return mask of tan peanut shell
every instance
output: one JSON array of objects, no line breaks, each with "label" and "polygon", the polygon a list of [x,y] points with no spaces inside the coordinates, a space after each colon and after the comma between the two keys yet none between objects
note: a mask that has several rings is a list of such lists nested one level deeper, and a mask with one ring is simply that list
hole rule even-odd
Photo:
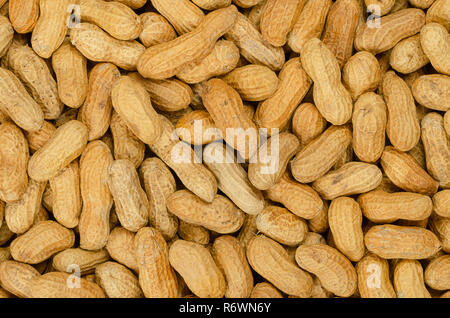
[{"label": "tan peanut shell", "polygon": [[122,264],[136,272],[140,272],[136,258],[134,241],[135,243],[135,233],[127,230],[120,226],[116,226],[109,234],[108,240],[106,245],[106,249],[111,257],[113,259],[119,263]]},{"label": "tan peanut shell", "polygon": [[217,191],[217,183],[214,176],[205,166],[198,162],[192,149],[188,146],[173,138],[176,129],[166,117],[160,115],[162,126],[162,134],[156,142],[150,145],[151,150],[169,167],[173,170],[187,188],[202,199],[208,202],[212,202]]},{"label": "tan peanut shell", "polygon": [[283,46],[286,43],[288,34],[292,29],[302,9],[305,4],[305,0],[268,0],[262,10],[260,21],[260,25],[261,33],[266,41],[270,44],[277,47]]},{"label": "tan peanut shell", "polygon": [[421,29],[420,34],[420,40],[423,51],[430,60],[431,64],[438,72],[446,75],[450,75],[450,58],[449,54],[450,48],[450,41],[448,31],[445,27],[438,23],[433,22],[427,24]]},{"label": "tan peanut shell", "polygon": [[0,125],[0,144],[2,145],[0,148],[0,200],[7,202],[13,202],[19,200],[26,191],[28,184],[27,167],[29,154],[28,153],[28,144],[22,132],[18,127],[11,123],[4,123]]},{"label": "tan peanut shell", "polygon": [[267,282],[261,282],[263,283],[259,283],[254,286],[251,293],[250,298],[283,298],[282,294],[271,284]]},{"label": "tan peanut shell", "polygon": [[450,30],[450,25],[449,8],[450,2],[447,0],[436,0],[429,8],[427,11],[426,16],[426,24],[430,23],[435,22],[439,23],[444,26],[448,30]]},{"label": "tan peanut shell", "polygon": [[79,165],[77,161],[73,161],[56,176],[49,181],[52,191],[52,196],[53,200],[52,207],[52,211],[55,218],[58,222],[68,228],[72,228],[78,225],[82,205],[80,189],[80,176]]},{"label": "tan peanut shell", "polygon": [[[260,19],[263,12],[264,7],[267,2],[267,0],[260,0],[262,1],[256,0],[259,2],[248,9],[250,10],[245,13],[245,14],[251,23],[255,26],[258,31],[260,31]],[[303,1],[303,7],[306,2],[306,1]]]},{"label": "tan peanut shell", "polygon": [[376,14],[381,16],[385,15],[391,11],[397,1],[393,0],[364,0],[368,12],[372,12]]},{"label": "tan peanut shell", "polygon": [[450,219],[442,217],[436,214],[432,214],[429,220],[429,227],[434,234],[438,237],[441,243],[443,251],[448,254],[450,250]]},{"label": "tan peanut shell", "polygon": [[187,33],[193,30],[200,24],[204,17],[204,14],[201,9],[196,6],[195,4],[188,0],[177,0],[173,1],[161,0],[150,0],[155,9],[167,19],[174,28],[179,35]]},{"label": "tan peanut shell", "polygon": [[[139,72],[143,77],[155,79],[165,79],[173,76],[183,69],[185,65],[194,62],[199,61],[207,56],[212,50],[218,38],[225,34],[233,25],[236,18],[237,7],[232,6],[216,10],[208,14],[194,30],[182,35],[174,40],[156,45],[149,48],[139,57],[137,68]],[[170,61],[170,63],[161,63],[161,59],[165,61]],[[187,48],[195,48],[190,50]]]},{"label": "tan peanut shell", "polygon": [[56,130],[56,128],[52,123],[48,121],[44,121],[43,125],[42,125],[41,129],[38,130],[33,132],[24,131],[26,139],[27,139],[29,148],[33,152],[39,149],[49,140]]},{"label": "tan peanut shell", "polygon": [[210,233],[206,228],[188,223],[180,219],[179,222],[178,234],[181,239],[192,242],[204,245],[208,244],[210,241]]},{"label": "tan peanut shell", "polygon": [[291,179],[287,173],[280,178],[281,179],[265,192],[268,199],[282,204],[294,214],[302,218],[311,219],[319,215],[321,210],[323,209],[323,202],[318,193],[309,186],[304,184],[298,183]]},{"label": "tan peanut shell", "polygon": [[15,233],[20,234],[24,233],[30,229],[41,207],[42,196],[47,182],[38,182],[32,179],[29,179],[28,186],[25,192],[19,200],[14,202],[8,203],[5,208],[5,220],[10,230]]},{"label": "tan peanut shell", "polygon": [[[348,126],[331,126],[318,137],[313,140],[298,152],[290,164],[293,177],[298,181],[302,183],[308,183],[313,181],[324,175],[337,161],[351,142],[352,134]],[[327,158],[327,160],[322,160],[322,158]]]},{"label": "tan peanut shell", "polygon": [[128,230],[136,232],[147,224],[150,211],[150,206],[145,192],[140,185],[138,174],[132,162],[126,159],[120,159],[112,162],[108,170],[108,179],[107,183],[114,200],[117,215],[122,226]]},{"label": "tan peanut shell", "polygon": [[429,286],[435,290],[445,290],[449,289],[450,283],[449,273],[450,271],[450,255],[443,255],[438,257],[430,262],[427,266],[424,273],[425,283]]},{"label": "tan peanut shell", "polygon": [[397,150],[391,146],[387,146],[383,152],[380,163],[383,169],[388,178],[398,187],[406,191],[415,192],[427,195],[435,194],[438,188],[438,182],[431,177],[425,170],[420,167],[413,157],[406,153]]},{"label": "tan peanut shell", "polygon": [[192,100],[193,93],[190,87],[186,84],[176,79],[157,80],[145,79],[141,77],[138,73],[131,73],[130,75],[133,79],[137,79],[148,92],[155,107],[162,111],[171,112],[179,111],[187,108]]},{"label": "tan peanut shell", "polygon": [[393,259],[397,258],[404,259],[422,259],[430,257],[439,251],[441,247],[441,244],[435,234],[428,230],[419,227],[401,226],[386,224],[384,225],[378,225],[371,227],[365,235],[365,245],[369,251],[385,259]]},{"label": "tan peanut shell", "polygon": [[225,82],[238,92],[243,100],[250,101],[259,101],[264,100],[272,96],[276,90],[279,84],[279,79],[273,71],[267,67],[260,65],[250,64],[235,69],[222,78]]},{"label": "tan peanut shell", "polygon": [[300,143],[296,136],[287,132],[283,132],[278,135],[274,135],[270,138],[262,145],[260,147],[257,154],[256,154],[250,159],[250,163],[248,169],[249,180],[255,187],[262,190],[266,190],[273,186],[283,175],[291,158],[296,154],[300,147]]},{"label": "tan peanut shell", "polygon": [[305,146],[311,141],[320,135],[326,128],[326,121],[317,109],[314,104],[308,103],[304,103],[298,106],[293,115],[292,120],[292,131],[299,139],[302,146]]},{"label": "tan peanut shell", "polygon": [[422,49],[419,35],[414,35],[403,40],[398,43],[392,50],[390,56],[390,64],[392,68],[399,72],[406,74],[414,72],[421,68],[430,62],[429,58],[425,54]]},{"label": "tan peanut shell", "polygon": [[53,258],[52,263],[53,268],[61,272],[65,272],[72,273],[74,264],[78,267],[82,276],[83,275],[93,272],[96,266],[100,264],[105,262],[110,259],[108,252],[104,249],[96,251],[90,251],[84,250],[80,248],[70,248],[56,254]]},{"label": "tan peanut shell", "polygon": [[253,7],[259,3],[263,2],[263,0],[233,0],[233,3],[240,7],[245,8]]},{"label": "tan peanut shell", "polygon": [[429,292],[425,287],[423,271],[421,264],[416,260],[400,260],[395,266],[393,276],[393,281],[396,292],[398,298],[432,298]]},{"label": "tan peanut shell", "polygon": [[358,0],[338,0],[332,4],[329,10],[322,39],[324,44],[327,45],[336,57],[341,68],[352,55],[353,45],[355,34],[358,24],[361,12],[361,8]]},{"label": "tan peanut shell", "polygon": [[211,251],[213,257],[217,265],[224,273],[227,283],[226,291],[224,296],[227,298],[247,298],[249,297],[253,287],[253,275],[252,273],[246,257],[245,250],[238,240],[234,236],[224,235],[218,237],[213,243]]},{"label": "tan peanut shell", "polygon": [[426,166],[428,171],[433,178],[439,181],[439,185],[443,188],[450,188],[450,149],[448,143],[448,137],[445,131],[443,118],[440,114],[433,112],[428,114],[421,120],[421,136],[424,147],[426,160]]},{"label": "tan peanut shell", "polygon": [[281,69],[285,61],[284,50],[280,47],[275,47],[266,42],[261,34],[258,30],[246,16],[239,12],[238,11],[234,26],[225,34],[225,38],[234,42],[240,49],[241,56],[253,64],[263,65],[268,67],[274,71]]},{"label": "tan peanut shell", "polygon": [[[379,18],[379,21],[371,20],[361,27],[356,34],[354,46],[359,51],[363,50],[376,54],[387,51],[395,46],[401,40],[414,35],[417,34],[425,23],[425,15],[422,10],[414,8],[406,8]],[[375,23],[379,23],[379,27],[374,26]]]},{"label": "tan peanut shell", "polygon": [[342,71],[343,84],[347,87],[354,101],[355,101],[363,94],[367,92],[375,91],[379,84],[381,79],[381,71],[379,62],[374,55],[366,51],[360,51],[349,58]]},{"label": "tan peanut shell", "polygon": [[243,212],[238,208],[227,198],[220,195],[216,195],[213,201],[210,203],[204,201],[192,193],[186,190],[179,190],[170,195],[167,200],[167,206],[168,210],[182,220],[189,223],[202,226],[206,228],[222,234],[232,233],[236,231],[242,226],[244,219]]},{"label": "tan peanut shell", "polygon": [[383,152],[385,144],[385,133],[387,122],[387,116],[386,105],[382,97],[374,93],[370,92],[364,94],[359,97],[354,106],[352,121],[353,127],[353,138],[352,143],[353,149],[357,157],[362,161],[371,163],[372,162],[376,162],[381,156]]},{"label": "tan peanut shell", "polygon": [[81,121],[72,120],[61,126],[56,131],[43,147],[36,151],[31,157],[28,164],[28,172],[29,176],[37,181],[45,181],[50,179],[57,175],[60,170],[64,168],[75,159],[80,156],[87,144],[88,130],[86,126]]},{"label": "tan peanut shell", "polygon": [[136,259],[139,269],[139,283],[146,298],[173,298],[178,296],[178,287],[176,275],[169,262],[169,250],[165,241],[161,233],[156,229],[149,227],[144,227],[138,231],[135,237],[135,243]]},{"label": "tan peanut shell", "polygon": [[289,256],[283,246],[271,239],[262,235],[256,235],[248,242],[246,250],[248,260],[251,268],[280,290],[287,294],[306,298],[310,296],[313,283],[312,277],[306,272],[299,268]]},{"label": "tan peanut shell", "polygon": [[418,77],[413,83],[411,88],[413,96],[418,103],[430,109],[441,111],[446,111],[450,110],[450,77],[445,75],[439,74],[432,74],[428,75],[423,75]]},{"label": "tan peanut shell", "polygon": [[128,269],[124,266],[115,262],[108,261],[96,266],[95,271],[95,282],[104,290],[106,295],[110,298],[143,298],[143,293],[139,284],[139,282],[135,275]]},{"label": "tan peanut shell", "polygon": [[307,1],[303,8],[288,37],[288,45],[293,51],[298,53],[303,51],[306,42],[311,39],[320,37],[324,27],[325,23],[332,1],[330,0],[319,0],[317,1]]},{"label": "tan peanut shell", "polygon": [[120,75],[119,71],[115,65],[108,63],[99,63],[90,71],[89,78],[89,85],[86,98],[83,105],[80,109],[79,114],[79,119],[88,127],[89,131],[88,139],[93,140],[97,139],[104,135],[107,130],[111,120],[112,103],[111,100],[111,90],[113,85]]},{"label": "tan peanut shell", "polygon": [[301,58],[302,64],[306,72],[312,79],[314,83],[313,93],[315,104],[322,115],[325,119],[334,125],[340,125],[344,124],[351,118],[352,108],[352,99],[350,94],[341,82],[341,72],[336,58],[323,42],[316,38],[313,38],[306,42],[302,50]]},{"label": "tan peanut shell", "polygon": [[111,93],[112,103],[114,109],[126,123],[128,127],[139,139],[145,143],[150,144],[154,143],[159,137],[161,133],[161,123],[159,119],[159,116],[153,108],[149,95],[142,84],[138,81],[128,76],[121,76],[119,80],[113,85]]},{"label": "tan peanut shell", "polygon": [[244,159],[248,159],[256,151],[258,138],[256,126],[252,120],[245,114],[242,100],[237,91],[220,79],[210,79],[204,86],[205,91],[202,97],[204,105],[210,114],[217,128],[221,131],[224,136],[224,140],[232,147],[237,150]]},{"label": "tan peanut shell", "polygon": [[247,244],[252,237],[257,233],[256,219],[257,215],[253,215],[247,214],[245,216],[244,222],[239,231],[237,238],[242,246],[246,249]]},{"label": "tan peanut shell", "polygon": [[300,267],[312,273],[318,277],[323,287],[327,290],[341,297],[349,297],[356,291],[357,285],[357,276],[356,271],[350,261],[342,254],[335,249],[327,245],[322,244],[318,245],[302,245],[298,247],[294,258]]},{"label": "tan peanut shell", "polygon": [[216,143],[212,143],[204,148],[203,157],[204,163],[215,176],[217,180],[218,187],[223,193],[227,195],[230,200],[239,208],[246,213],[255,215],[261,212],[264,207],[264,199],[262,193],[252,184],[246,171],[237,163],[233,153],[230,148],[220,142]]},{"label": "tan peanut shell", "polygon": [[128,159],[137,167],[141,164],[144,159],[145,153],[145,145],[128,127],[126,123],[120,116],[117,112],[113,111],[111,118],[110,126],[110,130],[113,138],[113,153],[116,160],[123,159]]},{"label": "tan peanut shell", "polygon": [[289,246],[297,246],[305,239],[308,228],[306,222],[302,219],[287,210],[287,209],[276,206],[267,206],[264,210],[259,213],[256,219],[256,225],[258,230],[262,233],[280,243]]},{"label": "tan peanut shell", "polygon": [[351,261],[356,262],[360,260],[364,256],[365,250],[362,228],[362,214],[360,206],[354,199],[347,197],[340,197],[333,200],[330,205],[328,212],[328,219],[333,238],[337,248],[339,250]]},{"label": "tan peanut shell", "polygon": [[63,104],[59,98],[56,82],[52,76],[50,70],[45,61],[45,60],[40,57],[27,45],[20,44],[16,41],[14,41],[5,57],[9,67],[24,84],[34,99],[41,107],[44,113],[44,119],[55,119],[59,117],[63,109]]},{"label": "tan peanut shell", "polygon": [[110,2],[99,0],[79,0],[80,12],[80,17],[83,21],[92,23],[97,25],[118,40],[132,40],[138,37],[142,30],[142,25],[139,16],[130,8],[122,3],[114,2]]},{"label": "tan peanut shell", "polygon": [[149,213],[149,223],[158,230],[159,230],[166,240],[174,237],[178,229],[178,219],[167,210],[167,198],[176,191],[176,185],[174,177],[166,165],[158,158],[155,157],[146,159],[139,168],[139,174],[148,198],[148,201],[150,206]]},{"label": "tan peanut shell", "polygon": [[52,0],[43,0],[39,2],[39,17],[35,25],[32,33],[31,42],[33,50],[42,58],[50,58],[53,53],[62,43],[67,32],[69,23],[67,23],[72,10],[68,10],[71,0],[62,0],[56,2]]},{"label": "tan peanut shell", "polygon": [[386,102],[388,113],[387,130],[387,135],[393,146],[401,151],[409,151],[416,145],[420,137],[420,127],[416,113],[416,109],[413,97],[411,91],[404,81],[392,71],[388,71],[385,75],[383,81],[383,94]]},{"label": "tan peanut shell", "polygon": [[76,28],[73,28],[69,31],[71,44],[77,48],[87,59],[97,62],[109,62],[123,69],[131,71],[136,69],[138,59],[145,49],[143,45],[134,40],[128,41],[119,40],[112,37],[95,25],[88,23],[79,23]]},{"label": "tan peanut shell", "polygon": [[82,155],[80,161],[80,186],[83,205],[80,217],[79,224],[80,247],[89,250],[97,250],[103,248],[108,240],[110,229],[109,222],[110,212],[113,202],[112,196],[107,185],[107,174],[109,166],[113,160],[111,153],[107,145],[100,141],[94,141],[89,143]]},{"label": "tan peanut shell", "polygon": [[197,62],[187,65],[179,72],[175,75],[184,82],[191,84],[199,83],[209,79],[212,77],[223,75],[230,72],[237,66],[240,56],[239,49],[232,41],[224,40],[218,40],[216,43],[212,51],[203,59]]},{"label": "tan peanut shell", "polygon": [[30,286],[31,288],[30,281],[40,276],[40,274],[35,268],[30,265],[11,260],[6,260],[0,264],[0,283],[3,288],[12,294],[18,297],[23,298],[31,298]]},{"label": "tan peanut shell", "polygon": [[[225,278],[221,271],[215,262],[209,250],[205,247],[199,244],[182,240],[176,240],[171,246],[169,250],[169,260],[171,265],[183,278],[190,290],[197,296],[203,298],[220,298],[224,296],[226,291],[226,283]],[[191,264],[196,264],[195,268],[189,265]]]},{"label": "tan peanut shell", "polygon": [[0,57],[4,55],[7,51],[13,40],[14,32],[14,30],[8,18],[4,16],[0,16]]},{"label": "tan peanut shell", "polygon": [[42,127],[44,120],[43,112],[41,108],[29,94],[20,80],[14,73],[0,66],[0,110],[18,126],[24,130],[33,132],[38,130]]},{"label": "tan peanut shell", "polygon": [[31,264],[37,264],[49,258],[54,254],[72,246],[73,246],[75,238],[73,232],[54,221],[43,221],[33,226],[29,231],[13,240],[10,246],[11,255],[14,260]]},{"label": "tan peanut shell", "polygon": [[303,69],[301,63],[300,58],[293,58],[286,62],[279,74],[279,84],[273,95],[259,104],[255,116],[255,123],[261,128],[268,128],[268,134],[272,133],[270,128],[283,129],[288,123],[295,109],[305,96],[311,86],[312,82],[310,78]]},{"label": "tan peanut shell", "polygon": [[[30,283],[30,293],[32,298],[104,298],[105,296],[104,291],[98,285],[83,278],[79,278],[73,274],[58,272],[50,272],[34,279]],[[78,288],[74,288],[74,286],[78,286]]]},{"label": "tan peanut shell", "polygon": [[140,17],[143,26],[142,31],[139,36],[140,40],[145,47],[149,47],[158,44],[170,41],[176,38],[177,35],[172,25],[161,15],[155,12],[146,12],[142,14],[141,13]]},{"label": "tan peanut shell", "polygon": [[52,65],[57,78],[58,92],[59,97],[64,104],[73,108],[79,108],[84,102],[88,93],[88,86],[87,63],[86,59],[69,41],[65,41],[55,52],[52,56]]},{"label": "tan peanut shell", "polygon": [[382,190],[375,190],[370,192],[363,194],[358,197],[358,202],[360,205],[364,215],[366,217],[373,222],[380,223],[391,223],[397,221],[398,219],[416,221],[424,220],[431,215],[433,205],[431,199],[427,196],[421,194],[409,192],[401,192],[389,193]]},{"label": "tan peanut shell", "polygon": [[19,33],[27,33],[32,31],[38,19],[39,15],[39,0],[34,0],[30,1],[24,0],[13,0],[9,2],[9,17],[13,26],[15,31]]},{"label": "tan peanut shell", "polygon": [[356,265],[356,269],[358,277],[358,288],[361,298],[396,298],[396,294],[390,280],[389,271],[389,265],[388,261],[373,254],[368,254],[361,259]]},{"label": "tan peanut shell", "polygon": [[222,140],[222,133],[217,129],[213,120],[208,112],[203,110],[195,110],[188,113],[178,120],[176,127],[176,131],[178,136],[182,141],[187,142],[193,145],[206,145],[214,141]]},{"label": "tan peanut shell", "polygon": [[434,195],[432,199],[433,203],[434,212],[440,216],[448,218],[450,218],[450,190],[443,190],[438,192]]},{"label": "tan peanut shell", "polygon": [[333,171],[318,179],[312,185],[315,190],[321,194],[322,198],[329,200],[332,200],[340,196],[346,195],[350,195],[367,192],[378,187],[381,182],[382,176],[382,172],[376,165],[360,162],[350,162],[345,164],[337,170]]}]

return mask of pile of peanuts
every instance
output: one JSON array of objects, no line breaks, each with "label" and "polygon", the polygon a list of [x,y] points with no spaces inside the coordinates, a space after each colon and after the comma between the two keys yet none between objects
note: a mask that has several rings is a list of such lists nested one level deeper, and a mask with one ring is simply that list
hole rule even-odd
[{"label": "pile of peanuts", "polygon": [[327,298],[334,297],[375,298],[450,298],[450,0],[0,0],[0,297],[43,298],[141,298],[195,297],[234,298]]}]

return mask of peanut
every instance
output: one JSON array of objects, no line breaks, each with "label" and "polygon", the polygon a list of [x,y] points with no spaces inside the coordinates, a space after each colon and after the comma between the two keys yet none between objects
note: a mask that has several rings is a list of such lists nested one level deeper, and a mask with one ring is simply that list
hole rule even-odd
[{"label": "peanut", "polygon": [[66,105],[73,108],[79,108],[84,102],[88,93],[88,87],[87,62],[85,57],[67,40],[56,50],[52,56],[52,65],[57,77],[58,93],[60,100]]},{"label": "peanut", "polygon": [[450,42],[448,32],[442,25],[433,22],[425,25],[420,32],[420,41],[424,52],[429,59],[433,67],[439,72],[446,75],[450,75],[450,70],[449,53]]},{"label": "peanut", "polygon": [[[224,276],[214,260],[208,249],[197,243],[194,243],[182,240],[176,240],[171,246],[169,250],[169,260],[171,265],[183,278],[190,290],[199,297],[204,298],[220,298],[224,296],[227,286]],[[189,264],[196,264],[196,268],[192,268]]]},{"label": "peanut", "polygon": [[[183,69],[186,64],[198,61],[206,57],[212,50],[218,38],[225,34],[235,23],[237,7],[231,6],[226,8],[216,10],[208,14],[195,29],[171,41],[159,44],[149,48],[139,57],[137,68],[140,74],[146,78],[159,79],[165,79],[173,76]],[[194,48],[194,50],[187,50],[187,48]],[[162,63],[161,60],[170,62]]]},{"label": "peanut", "polygon": [[107,183],[114,200],[117,215],[122,226],[128,230],[136,232],[147,224],[150,211],[150,206],[145,191],[142,189],[136,169],[131,161],[124,159],[112,161],[108,170],[108,178]]},{"label": "peanut", "polygon": [[440,250],[441,245],[435,234],[428,230],[419,227],[401,226],[386,224],[371,227],[364,237],[365,245],[369,251],[385,259],[393,259],[397,258],[404,259],[424,259],[430,257]]},{"label": "peanut", "polygon": [[261,34],[258,30],[246,16],[238,12],[234,26],[225,35],[226,40],[232,40],[239,48],[242,56],[251,63],[266,66],[275,71],[281,69],[285,61],[284,50],[280,47],[275,47],[267,43],[266,42]]},{"label": "peanut", "polygon": [[14,30],[10,22],[7,17],[1,16],[0,17],[0,35],[1,33],[0,40],[0,57],[2,57],[7,51],[13,40],[14,32]]},{"label": "peanut", "polygon": [[72,273],[74,265],[79,266],[80,274],[83,275],[93,272],[95,270],[96,266],[109,260],[110,258],[108,252],[104,249],[96,251],[90,251],[84,250],[80,248],[69,248],[57,254],[53,257],[52,264],[53,268],[61,272],[65,272]]},{"label": "peanut", "polygon": [[204,245],[208,244],[210,240],[210,233],[206,228],[188,223],[180,219],[179,224],[178,235],[184,240]]},{"label": "peanut", "polygon": [[293,28],[288,37],[288,45],[295,53],[303,52],[305,44],[312,38],[318,38],[322,33],[325,23],[332,1],[330,0],[326,0],[310,1],[308,0],[302,10]]},{"label": "peanut", "polygon": [[42,221],[32,227],[30,230],[13,240],[10,246],[11,255],[14,260],[31,264],[36,264],[46,260],[55,254],[72,246],[73,246],[75,239],[73,231],[66,228],[54,221]]},{"label": "peanut", "polygon": [[106,245],[106,249],[111,257],[111,258],[124,265],[136,272],[140,272],[136,258],[134,241],[135,243],[135,233],[127,230],[125,228],[118,226],[112,230],[109,234],[108,240]]},{"label": "peanut", "polygon": [[226,235],[218,237],[213,243],[211,252],[217,265],[224,273],[227,283],[226,291],[224,296],[227,298],[247,298],[249,297],[253,287],[253,276],[245,254],[245,250],[241,245],[239,241],[234,237]]},{"label": "peanut", "polygon": [[361,27],[356,34],[354,46],[359,51],[368,51],[374,54],[385,52],[392,48],[401,40],[414,35],[417,34],[425,23],[425,15],[422,10],[413,8],[406,8],[382,17],[378,21],[380,27],[375,27],[371,24],[375,22],[370,21]]},{"label": "peanut", "polygon": [[393,0],[364,0],[364,2],[366,6],[368,11],[371,12],[373,11],[381,16],[385,15],[391,11],[397,1]]},{"label": "peanut", "polygon": [[414,260],[400,260],[396,265],[394,271],[394,279],[393,279],[396,292],[398,298],[432,298],[425,286],[424,279],[423,271],[422,267],[418,261]]},{"label": "peanut", "polygon": [[323,42],[316,38],[313,38],[306,42],[302,50],[301,58],[302,64],[305,70],[314,82],[314,98],[315,104],[322,115],[326,120],[335,125],[340,125],[344,124],[351,118],[352,108],[352,100],[350,94],[341,82],[341,72],[337,60],[332,53]]},{"label": "peanut", "polygon": [[436,290],[445,290],[449,289],[450,283],[449,277],[450,265],[450,255],[443,255],[431,261],[427,266],[424,273],[425,283],[432,288]]},{"label": "peanut", "polygon": [[[225,145],[221,143],[210,143],[204,150],[203,156],[206,166],[210,169],[217,179],[218,187],[223,193],[227,195],[234,204],[244,212],[250,214],[257,214],[261,212],[264,207],[264,202],[262,193],[259,190],[255,188],[246,172],[236,161],[234,157],[234,153]],[[231,163],[228,159],[232,159]]]},{"label": "peanut", "polygon": [[168,210],[182,220],[189,223],[202,226],[206,228],[222,234],[232,233],[236,231],[242,226],[244,219],[243,212],[239,209],[227,198],[220,195],[216,195],[213,201],[210,203],[204,201],[192,193],[186,190],[179,190],[170,195],[167,200],[167,206]]},{"label": "peanut", "polygon": [[203,110],[195,110],[188,113],[178,120],[176,127],[178,137],[183,141],[189,143],[193,145],[205,145],[209,144],[214,141],[218,141],[222,138],[222,134],[216,127],[213,120],[208,112]]},{"label": "peanut", "polygon": [[445,190],[438,192],[434,195],[432,199],[433,203],[434,212],[440,216],[445,217],[450,217],[450,190]]},{"label": "peanut", "polygon": [[176,191],[176,185],[174,177],[166,165],[159,158],[149,158],[144,161],[140,167],[139,172],[142,181],[144,185],[150,207],[149,214],[149,223],[159,230],[165,239],[170,239],[175,236],[178,228],[178,219],[167,210],[167,200],[170,195]]},{"label": "peanut", "polygon": [[142,14],[141,13],[140,17],[143,27],[142,31],[139,36],[139,38],[146,48],[158,44],[170,41],[176,38],[177,34],[172,26],[164,17],[157,13],[151,12],[146,12]]},{"label": "peanut", "polygon": [[448,0],[436,0],[427,11],[426,16],[426,24],[435,22],[439,23],[444,26],[448,30],[450,30],[450,21],[449,8],[449,4]]},{"label": "peanut", "polygon": [[303,103],[296,109],[292,118],[292,131],[299,139],[302,146],[306,146],[310,142],[321,134],[325,130],[326,126],[326,121],[317,109],[314,104],[308,103]]},{"label": "peanut", "polygon": [[25,136],[26,138],[31,152],[34,152],[42,147],[51,137],[55,132],[56,131],[56,127],[51,123],[47,121],[44,121],[44,123],[40,129],[36,131],[32,132],[25,131]]},{"label": "peanut", "polygon": [[416,193],[406,192],[389,193],[381,190],[376,190],[363,194],[358,197],[358,202],[360,205],[364,215],[366,217],[373,222],[380,223],[391,223],[397,221],[398,219],[416,221],[424,220],[431,215],[433,205],[431,199],[427,196]]},{"label": "peanut", "polygon": [[110,298],[142,298],[143,294],[138,280],[132,272],[124,266],[115,262],[106,262],[96,266],[95,271],[95,279],[97,284],[104,290],[106,295]]},{"label": "peanut", "polygon": [[144,227],[139,230],[135,237],[135,244],[136,258],[139,269],[139,283],[146,298],[166,298],[177,297],[178,291],[177,279],[174,271],[170,265],[169,260],[169,250],[165,241],[161,233],[156,229],[148,227]]},{"label": "peanut", "polygon": [[138,59],[144,51],[146,47],[134,40],[127,41],[115,39],[103,31],[95,25],[88,23],[81,23],[75,28],[73,28],[69,31],[71,44],[77,48],[88,60],[99,62],[109,62],[117,66],[126,70],[136,70]]},{"label": "peanut", "polygon": [[193,0],[192,3],[193,1],[196,5],[205,10],[211,11],[219,8],[227,7],[231,4],[231,0]]},{"label": "peanut", "polygon": [[11,123],[4,123],[0,125],[0,143],[3,147],[0,147],[0,200],[7,202],[13,202],[19,200],[25,192],[28,186],[27,166],[28,162],[28,149],[26,140],[20,129]]},{"label": "peanut", "polygon": [[343,83],[348,89],[354,101],[358,99],[363,93],[375,91],[379,84],[381,79],[381,73],[380,64],[373,54],[365,51],[360,51],[348,59],[342,70],[342,75]]},{"label": "peanut", "polygon": [[389,276],[389,265],[388,261],[373,254],[368,254],[359,261],[356,266],[356,270],[358,275],[358,289],[362,298],[397,298]]},{"label": "peanut", "polygon": [[256,235],[248,242],[246,250],[247,254],[247,258],[251,267],[259,274],[283,292],[287,294],[306,298],[310,296],[313,283],[311,276],[306,272],[299,268],[289,256],[285,249],[278,243],[262,235]]},{"label": "peanut", "polygon": [[31,178],[37,181],[46,181],[56,176],[60,170],[64,168],[75,159],[80,156],[86,146],[87,142],[88,129],[81,121],[72,120],[58,128],[51,138],[46,142],[44,146],[35,152],[31,157],[28,164],[28,173]]},{"label": "peanut", "polygon": [[360,260],[364,256],[365,250],[362,228],[362,213],[359,204],[354,199],[347,197],[339,197],[331,202],[328,212],[328,218],[330,229],[332,233],[334,241],[338,250],[339,250],[350,260],[356,262]]},{"label": "peanut", "polygon": [[300,58],[294,58],[285,63],[279,75],[279,84],[272,96],[261,102],[258,106],[255,116],[255,121],[258,126],[262,128],[268,128],[268,133],[270,133],[272,128],[283,129],[288,123],[295,109],[304,97],[311,86],[312,81],[303,69],[301,63]]},{"label": "peanut", "polygon": [[110,212],[113,202],[111,194],[106,183],[107,177],[108,169],[113,160],[111,153],[107,145],[100,141],[94,141],[89,143],[82,155],[80,161],[80,188],[83,204],[79,222],[80,247],[89,250],[95,250],[103,248],[108,240],[110,229],[109,224]]},{"label": "peanut", "polygon": [[254,286],[250,296],[250,298],[283,298],[282,294],[271,284],[267,282],[261,282],[263,283],[259,283]]},{"label": "peanut", "polygon": [[342,254],[330,246],[321,244],[322,245],[302,245],[298,247],[294,258],[300,267],[312,273],[318,277],[323,287],[327,290],[341,297],[349,297],[356,291],[357,285],[357,276],[356,271],[350,261]]},{"label": "peanut", "polygon": [[31,287],[30,282],[35,278],[39,277],[40,273],[36,269],[30,265],[10,260],[0,263],[0,282],[1,286],[9,292],[18,297],[25,298],[31,297],[31,293],[30,289]]}]

